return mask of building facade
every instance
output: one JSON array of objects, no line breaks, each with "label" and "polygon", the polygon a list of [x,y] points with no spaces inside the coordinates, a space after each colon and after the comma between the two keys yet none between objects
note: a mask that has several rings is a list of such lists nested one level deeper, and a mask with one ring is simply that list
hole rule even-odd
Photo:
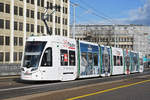
[{"label": "building facade", "polygon": [[[132,50],[139,52],[142,52],[145,56],[150,54],[150,44],[149,40],[150,34],[150,28],[149,26],[135,25],[76,25],[75,28],[76,29],[75,34],[75,38],[79,40],[83,40],[97,43],[101,45],[106,45],[115,47],[115,46],[120,48]],[[74,27],[72,27],[71,25],[70,30],[71,31],[70,35],[72,38],[73,32]]]},{"label": "building facade", "polygon": [[25,45],[25,41],[28,36],[33,35],[40,35],[47,34],[47,31],[45,26],[42,20],[45,10],[45,8],[49,8],[48,12],[46,13],[50,14],[54,9],[54,7],[57,7],[55,12],[50,16],[48,17],[47,21],[50,31],[53,35],[57,35],[69,37],[69,18],[70,9],[69,4],[70,6],[70,1],[68,0],[0,0],[0,64],[19,63],[21,62],[23,49]]}]

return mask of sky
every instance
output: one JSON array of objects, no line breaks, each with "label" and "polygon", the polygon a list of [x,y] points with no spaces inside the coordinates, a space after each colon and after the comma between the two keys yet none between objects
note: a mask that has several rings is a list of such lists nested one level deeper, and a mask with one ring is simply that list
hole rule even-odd
[{"label": "sky", "polygon": [[[71,1],[71,5],[73,4],[76,4],[75,10],[76,14],[76,24],[113,24],[131,24],[146,25],[150,25],[150,0],[69,0]],[[71,20],[70,21],[71,25],[73,22],[73,7],[71,6],[70,13]]]}]

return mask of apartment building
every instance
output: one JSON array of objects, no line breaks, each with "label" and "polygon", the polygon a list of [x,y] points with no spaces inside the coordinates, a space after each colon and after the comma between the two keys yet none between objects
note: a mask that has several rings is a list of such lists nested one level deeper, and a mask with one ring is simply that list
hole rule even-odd
[{"label": "apartment building", "polygon": [[[115,47],[115,46],[120,48],[132,50],[139,52],[142,52],[145,56],[150,54],[150,37],[150,28],[149,26],[137,25],[76,25],[75,28],[75,38],[79,40],[83,40],[97,43],[101,45],[106,45]],[[72,37],[74,33],[73,33],[74,28],[72,25],[70,28],[70,37]]]},{"label": "apartment building", "polygon": [[20,63],[22,58],[23,52],[22,54],[25,44],[25,42],[26,38],[32,35],[40,35],[47,34],[47,31],[42,19],[45,12],[45,8],[49,9],[47,13],[50,14],[54,9],[54,7],[56,7],[55,11],[52,15],[48,17],[47,21],[50,31],[53,35],[57,35],[69,37],[69,13],[70,9],[69,4],[70,6],[70,1],[68,0],[0,0],[0,64]]}]

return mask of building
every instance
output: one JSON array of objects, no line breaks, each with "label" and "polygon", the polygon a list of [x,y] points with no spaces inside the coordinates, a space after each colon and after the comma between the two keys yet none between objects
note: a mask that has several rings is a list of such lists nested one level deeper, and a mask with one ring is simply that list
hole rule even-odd
[{"label": "building", "polygon": [[[132,50],[139,52],[141,52],[145,55],[150,55],[150,28],[149,26],[137,25],[76,25],[75,28],[75,38],[79,40],[83,40],[97,43],[101,45],[106,45],[115,47],[115,46],[120,48]],[[70,29],[71,33],[70,34],[71,38],[73,35],[73,26],[71,26]]]},{"label": "building", "polygon": [[22,56],[23,48],[25,45],[25,41],[27,37],[33,34],[34,35],[40,35],[47,34],[46,28],[42,20],[43,14],[44,16],[45,7],[49,8],[48,13],[50,13],[53,11],[54,7],[57,7],[55,13],[52,15],[48,17],[48,21],[47,22],[49,27],[52,34],[52,35],[56,35],[65,36],[69,37],[69,18],[70,9],[69,5],[70,1],[68,0],[0,0],[0,64],[20,63]]}]

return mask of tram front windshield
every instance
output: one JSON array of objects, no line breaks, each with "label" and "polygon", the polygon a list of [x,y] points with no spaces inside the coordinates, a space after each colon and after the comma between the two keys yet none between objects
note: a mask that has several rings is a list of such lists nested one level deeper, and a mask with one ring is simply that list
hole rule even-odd
[{"label": "tram front windshield", "polygon": [[26,68],[34,67],[38,67],[41,55],[44,48],[46,44],[46,42],[36,41],[32,42],[34,41],[30,42],[26,42],[25,51],[23,65],[23,67],[28,67]]}]

